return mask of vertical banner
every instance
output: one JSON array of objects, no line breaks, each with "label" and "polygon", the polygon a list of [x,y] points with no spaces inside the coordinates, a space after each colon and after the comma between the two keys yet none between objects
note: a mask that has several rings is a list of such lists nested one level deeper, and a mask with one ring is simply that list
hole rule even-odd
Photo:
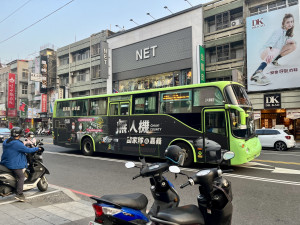
[{"label": "vertical banner", "polygon": [[20,99],[19,107],[20,115],[21,118],[27,118],[28,112],[28,99]]},{"label": "vertical banner", "polygon": [[298,61],[300,57],[300,34],[299,11],[299,5],[296,5],[249,17],[247,19],[246,33],[247,37],[247,67],[248,91],[260,91],[293,88],[300,88],[300,62]]},{"label": "vertical banner", "polygon": [[100,78],[105,79],[109,78],[108,77],[108,43],[103,41],[101,41],[100,44],[101,57],[100,58]]},{"label": "vertical banner", "polygon": [[199,67],[200,79],[200,83],[205,83],[206,79],[205,74],[205,49],[204,47],[199,45]]},{"label": "vertical banner", "polygon": [[9,73],[8,86],[8,108],[15,108],[15,74]]},{"label": "vertical banner", "polygon": [[47,93],[47,84],[48,68],[48,60],[47,56],[41,56],[41,68],[42,80],[40,88],[40,92],[43,93]]},{"label": "vertical banner", "polygon": [[41,112],[47,112],[47,94],[41,94]]}]

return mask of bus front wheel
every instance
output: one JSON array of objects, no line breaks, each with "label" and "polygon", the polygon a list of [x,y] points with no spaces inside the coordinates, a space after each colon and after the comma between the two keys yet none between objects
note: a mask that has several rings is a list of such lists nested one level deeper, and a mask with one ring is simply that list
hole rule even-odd
[{"label": "bus front wheel", "polygon": [[187,155],[184,162],[183,166],[186,167],[191,166],[194,161],[193,152],[192,150],[187,144],[183,143],[177,143],[176,145],[180,147],[181,149],[185,150]]},{"label": "bus front wheel", "polygon": [[82,143],[82,146],[81,150],[83,154],[83,155],[88,156],[89,156],[93,155],[94,151],[93,144],[92,140],[89,138],[85,138]]}]

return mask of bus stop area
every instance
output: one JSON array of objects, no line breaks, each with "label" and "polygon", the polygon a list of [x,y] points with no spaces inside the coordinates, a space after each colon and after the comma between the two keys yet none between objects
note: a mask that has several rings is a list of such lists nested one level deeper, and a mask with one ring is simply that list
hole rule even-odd
[{"label": "bus stop area", "polygon": [[49,185],[47,192],[40,192],[36,189],[24,192],[26,198],[26,202],[20,202],[14,199],[14,194],[6,197],[0,198],[0,218],[1,224],[12,225],[20,224],[37,225],[54,225],[62,224],[66,225],[87,224],[94,219],[94,211],[92,205],[92,203],[81,199],[75,194],[69,190],[64,188],[58,187],[54,185]]}]

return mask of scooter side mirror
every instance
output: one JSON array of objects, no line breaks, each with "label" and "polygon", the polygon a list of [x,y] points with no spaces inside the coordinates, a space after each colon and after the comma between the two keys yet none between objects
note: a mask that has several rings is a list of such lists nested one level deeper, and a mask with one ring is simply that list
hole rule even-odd
[{"label": "scooter side mirror", "polygon": [[133,162],[126,162],[125,165],[126,168],[131,168],[135,167],[135,163]]},{"label": "scooter side mirror", "polygon": [[173,173],[178,174],[180,173],[180,168],[177,166],[170,166],[169,169],[169,171]]},{"label": "scooter side mirror", "polygon": [[223,160],[229,160],[233,158],[234,158],[235,154],[234,152],[230,151],[228,152],[226,152],[223,156]]}]

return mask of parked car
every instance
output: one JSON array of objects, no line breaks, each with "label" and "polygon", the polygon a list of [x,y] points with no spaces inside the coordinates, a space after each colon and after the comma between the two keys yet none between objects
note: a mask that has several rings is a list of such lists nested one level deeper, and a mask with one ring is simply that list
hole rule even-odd
[{"label": "parked car", "polygon": [[290,148],[295,147],[296,143],[293,134],[292,136],[288,130],[278,129],[256,129],[256,133],[261,143],[262,147],[274,148],[279,151],[284,151]]},{"label": "parked car", "polygon": [[11,131],[7,128],[0,128],[0,143],[4,142],[4,140],[10,137],[11,133]]}]

